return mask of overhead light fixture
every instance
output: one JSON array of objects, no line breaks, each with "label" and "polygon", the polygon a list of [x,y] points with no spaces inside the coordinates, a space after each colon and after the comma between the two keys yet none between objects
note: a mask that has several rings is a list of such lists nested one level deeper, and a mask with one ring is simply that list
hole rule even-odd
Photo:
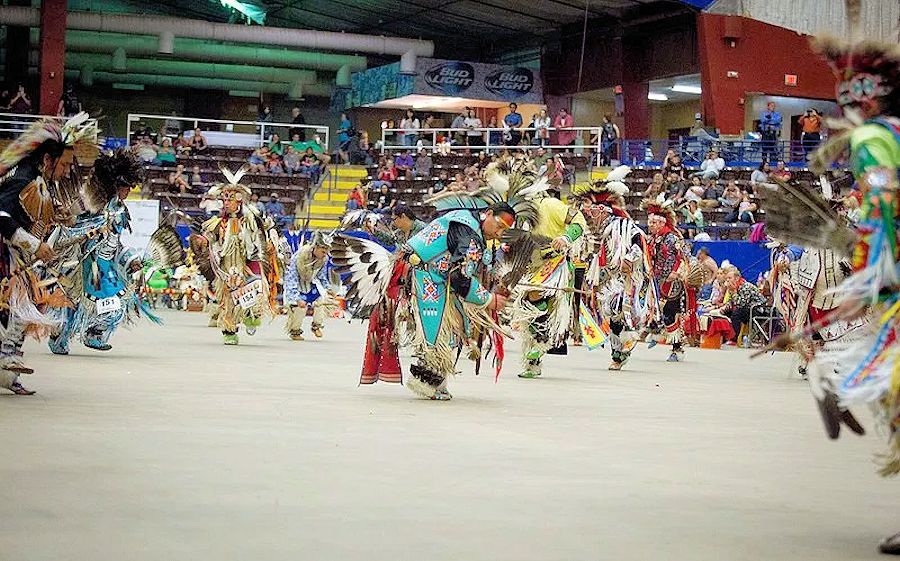
[{"label": "overhead light fixture", "polygon": [[699,95],[702,93],[702,88],[699,86],[683,85],[676,84],[669,89],[672,91],[682,93],[692,94]]},{"label": "overhead light fixture", "polygon": [[266,10],[252,3],[236,0],[219,0],[220,4],[233,12],[239,13],[248,23],[252,22],[260,25],[264,25],[266,17]]},{"label": "overhead light fixture", "polygon": [[656,101],[668,101],[669,97],[665,94],[661,93],[650,92],[647,96],[649,100]]}]

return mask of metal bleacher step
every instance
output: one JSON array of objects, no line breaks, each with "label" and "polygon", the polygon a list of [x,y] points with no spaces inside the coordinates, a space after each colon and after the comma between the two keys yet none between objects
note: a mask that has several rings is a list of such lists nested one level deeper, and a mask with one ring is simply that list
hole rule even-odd
[{"label": "metal bleacher step", "polygon": [[316,203],[324,204],[330,202],[340,204],[342,207],[348,195],[344,192],[334,191],[328,192],[326,188],[314,194],[313,199]]},{"label": "metal bleacher step", "polygon": [[313,204],[310,208],[311,215],[315,215],[319,216],[323,215],[330,216],[341,216],[344,212],[344,206],[329,206],[319,205]]},{"label": "metal bleacher step", "polygon": [[322,218],[310,217],[309,228],[314,229],[331,230],[335,229],[340,225],[339,220],[335,219]]}]

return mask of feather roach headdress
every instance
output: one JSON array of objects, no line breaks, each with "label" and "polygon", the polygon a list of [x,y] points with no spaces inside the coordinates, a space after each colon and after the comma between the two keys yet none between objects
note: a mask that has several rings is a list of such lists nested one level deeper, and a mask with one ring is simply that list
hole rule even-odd
[{"label": "feather roach headdress", "polygon": [[83,195],[86,208],[92,212],[99,212],[117,194],[117,190],[121,187],[133,187],[143,181],[143,170],[138,160],[133,153],[124,149],[118,149],[110,153],[102,153],[96,159],[89,179],[85,185]]},{"label": "feather roach headdress", "polygon": [[597,181],[590,184],[577,185],[572,190],[571,195],[580,200],[587,206],[604,206],[615,216],[627,217],[626,206],[624,197],[630,190],[623,180],[632,170],[628,166],[622,165],[611,171],[606,178]]},{"label": "feather roach headdress", "polygon": [[70,149],[84,160],[92,159],[97,154],[97,129],[86,112],[81,112],[61,125],[57,120],[43,119],[35,122],[23,133],[0,153],[0,177],[5,174],[45,143],[51,143],[54,152],[62,153],[65,149]]},{"label": "feather roach headdress", "polygon": [[225,176],[225,182],[215,184],[208,192],[209,196],[225,199],[235,199],[241,201],[249,198],[251,194],[250,188],[244,185],[240,184],[240,180],[248,173],[249,169],[247,166],[242,166],[239,170],[233,173],[224,167],[220,168],[221,173]]},{"label": "feather roach headdress", "polygon": [[649,199],[644,199],[641,204],[641,209],[645,210],[649,216],[657,215],[662,216],[670,227],[677,231],[678,220],[673,208],[673,201],[665,199],[665,193],[661,193],[658,197]]}]

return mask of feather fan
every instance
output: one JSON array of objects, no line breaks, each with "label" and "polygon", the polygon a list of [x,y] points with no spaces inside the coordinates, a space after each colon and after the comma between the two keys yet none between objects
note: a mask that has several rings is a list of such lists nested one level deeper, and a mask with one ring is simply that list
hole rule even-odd
[{"label": "feather fan", "polygon": [[375,242],[338,233],[332,243],[331,250],[332,260],[338,273],[345,277],[344,283],[348,288],[346,296],[348,305],[358,316],[364,316],[383,298],[392,272],[392,255],[382,246]]},{"label": "feather fan", "polygon": [[147,254],[152,261],[161,268],[173,268],[184,263],[184,249],[183,249],[181,238],[175,228],[169,225],[162,225],[151,235],[147,249]]},{"label": "feather fan", "polygon": [[845,223],[843,218],[817,193],[802,185],[793,185],[774,177],[769,178],[776,183],[777,188],[767,188],[763,192],[762,204],[766,212],[766,228],[770,235],[783,242],[816,248],[829,248],[844,256],[849,256],[851,246],[856,242],[856,235]]}]

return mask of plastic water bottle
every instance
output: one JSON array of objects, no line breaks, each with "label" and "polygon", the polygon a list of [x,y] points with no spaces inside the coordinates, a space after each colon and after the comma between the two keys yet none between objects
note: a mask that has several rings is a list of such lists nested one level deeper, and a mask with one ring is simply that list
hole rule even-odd
[{"label": "plastic water bottle", "polygon": [[749,336],[745,335],[742,339],[742,347],[745,348],[749,348],[750,344]]}]

